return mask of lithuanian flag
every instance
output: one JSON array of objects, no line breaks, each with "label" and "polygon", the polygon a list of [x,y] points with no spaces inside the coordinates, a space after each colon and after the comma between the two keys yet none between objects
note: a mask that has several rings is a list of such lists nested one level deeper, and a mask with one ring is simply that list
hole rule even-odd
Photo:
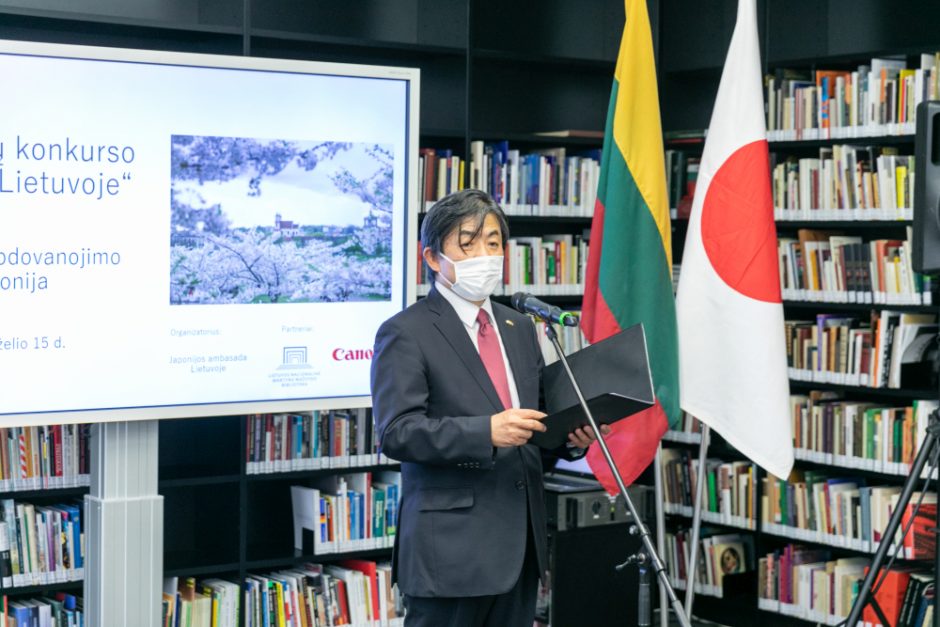
[{"label": "lithuanian flag", "polygon": [[[664,431],[679,420],[677,328],[672,279],[671,231],[655,65],[646,0],[625,0],[626,21],[615,71],[606,124],[599,184],[592,226],[581,328],[590,342],[597,342],[638,322],[644,325],[657,403],[652,409],[616,423],[606,439],[626,483],[630,483],[651,463]],[[609,493],[618,491],[597,444],[588,451],[588,462]]]}]

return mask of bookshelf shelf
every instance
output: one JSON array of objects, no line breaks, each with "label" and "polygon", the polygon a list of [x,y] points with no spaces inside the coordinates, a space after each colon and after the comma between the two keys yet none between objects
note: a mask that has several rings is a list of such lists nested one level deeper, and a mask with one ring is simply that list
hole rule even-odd
[{"label": "bookshelf shelf", "polygon": [[[389,547],[385,547],[377,549],[361,550],[320,554],[312,554],[295,551],[289,555],[281,555],[267,558],[249,559],[245,562],[245,568],[250,571],[273,569],[295,566],[308,562],[315,562],[334,561],[350,559],[380,559],[387,558],[389,554]],[[264,554],[264,547],[254,549],[254,554]]]},{"label": "bookshelf shelf", "polygon": [[[889,481],[895,481],[899,478],[906,477],[910,472],[907,464],[899,464],[897,468],[893,468],[888,464],[881,464],[876,460],[865,460],[854,458],[847,462],[824,461],[825,454],[814,451],[809,451],[802,449],[795,449],[795,459],[800,462],[802,466],[840,470],[849,472],[854,476],[861,476]],[[926,468],[921,480],[927,481]],[[936,481],[936,473],[931,480]]]},{"label": "bookshelf shelf", "polygon": [[241,475],[220,475],[218,476],[207,476],[176,479],[159,480],[158,485],[159,489],[169,489],[198,486],[221,485],[234,483],[238,483],[241,479]]},{"label": "bookshelf shelf", "polygon": [[909,63],[916,62],[916,57],[923,53],[933,53],[937,51],[937,46],[933,41],[923,42],[919,45],[911,45],[910,37],[905,37],[898,41],[898,46],[885,47],[883,41],[879,42],[874,48],[852,51],[846,51],[838,54],[830,53],[820,56],[813,56],[809,57],[798,55],[772,59],[769,65],[770,69],[814,66],[823,67],[843,67],[850,68],[857,64],[860,59],[869,59],[876,57],[906,58]]},{"label": "bookshelf shelf", "polygon": [[[749,531],[756,531],[756,521],[752,519],[748,519],[738,516],[726,516],[716,512],[702,510],[702,522],[706,524],[722,526]],[[678,505],[671,503],[664,503],[664,512],[668,515],[692,519],[693,515],[693,506]]]},{"label": "bookshelf shelf", "polygon": [[600,148],[603,142],[603,138],[572,136],[564,136],[544,135],[537,132],[510,132],[495,130],[479,130],[473,129],[473,138],[485,141],[497,141],[506,140],[513,144],[518,144],[521,149],[530,146],[543,146],[547,145],[577,147],[589,147]]},{"label": "bookshelf shelf", "polygon": [[768,140],[770,152],[793,150],[798,150],[806,148],[824,147],[846,143],[880,146],[900,146],[913,144],[914,135],[907,133],[886,135],[874,133],[876,134],[861,134],[856,137],[848,137],[816,139],[784,140]]},{"label": "bookshelf shelf", "polygon": [[4,588],[0,589],[4,595],[13,595],[20,596],[41,594],[45,595],[52,592],[61,591],[81,591],[83,587],[83,580],[76,580],[65,582],[41,585],[30,585]]},{"label": "bookshelf shelf", "polygon": [[238,570],[237,554],[216,550],[164,550],[164,570],[169,573],[186,573],[190,576],[197,576],[196,571],[205,568],[215,572],[233,572]]},{"label": "bookshelf shelf", "polygon": [[400,470],[400,463],[394,463],[366,465],[364,466],[336,466],[330,468],[251,474],[246,476],[249,483],[272,481],[294,481],[346,473],[373,472],[387,470]]},{"label": "bookshelf shelf", "polygon": [[845,617],[841,617],[826,615],[811,611],[806,608],[790,604],[783,604],[774,600],[758,598],[758,609],[781,617],[786,617],[792,619],[794,624],[804,624],[808,622],[832,626],[838,625],[845,620]]},{"label": "bookshelf shelf", "polygon": [[463,129],[442,127],[438,128],[424,126],[419,130],[420,136],[424,139],[458,139],[462,140],[465,136]]},{"label": "bookshelf shelf", "polygon": [[336,47],[344,47],[394,52],[402,52],[431,55],[448,56],[465,56],[466,48],[462,46],[454,46],[434,45],[403,41],[396,41],[354,37],[335,36],[320,34],[305,33],[274,29],[256,28],[250,30],[251,37],[271,40],[275,42],[295,42]]},{"label": "bookshelf shelf", "polygon": [[511,214],[506,214],[510,227],[520,226],[563,225],[577,225],[586,228],[590,227],[593,216],[558,216],[554,215],[542,216]]},{"label": "bookshelf shelf", "polygon": [[[763,533],[803,543],[809,543],[864,554],[874,554],[878,548],[878,543],[870,542],[838,536],[831,534],[822,534],[812,530],[794,528],[779,524],[762,522],[761,529]],[[902,550],[896,559],[913,563],[933,560],[917,560],[906,558]],[[889,556],[894,555],[895,547],[889,549]]]},{"label": "bookshelf shelf", "polygon": [[664,146],[668,149],[681,150],[685,150],[689,152],[701,152],[704,146],[705,140],[704,138],[671,139],[667,138],[664,141]]},{"label": "bookshelf shelf", "polygon": [[89,492],[89,487],[87,485],[74,487],[58,488],[33,489],[15,490],[11,490],[0,492],[0,497],[5,498],[10,498],[18,501],[38,498],[65,499],[72,497],[80,497]]},{"label": "bookshelf shelf", "polygon": [[701,442],[701,433],[690,433],[679,431],[674,431],[670,430],[665,433],[662,440],[677,443],[699,445]]},{"label": "bookshelf shelf", "polygon": [[869,230],[880,232],[887,230],[901,230],[912,225],[912,220],[859,220],[855,221],[849,220],[776,220],[777,230],[794,231],[798,229],[826,229],[855,231],[860,230]]},{"label": "bookshelf shelf", "polygon": [[230,563],[207,564],[189,568],[169,568],[165,569],[165,577],[199,577],[228,575],[239,572],[240,562],[228,562]]},{"label": "bookshelf shelf", "polygon": [[482,61],[498,63],[511,62],[525,64],[559,66],[565,68],[570,68],[580,70],[595,70],[612,74],[615,66],[615,61],[607,59],[598,59],[549,55],[515,51],[479,48],[472,51],[473,59]]},{"label": "bookshelf shelf", "polygon": [[[719,586],[709,585],[705,585],[695,582],[695,594],[719,599],[723,598],[722,590]],[[687,581],[670,577],[670,583],[675,589],[682,590],[687,590]]]},{"label": "bookshelf shelf", "polygon": [[880,397],[912,400],[917,399],[932,399],[937,397],[937,392],[933,390],[882,388],[876,388],[864,386],[855,386],[797,380],[790,378],[791,393],[795,390],[809,390],[816,389],[840,391],[860,396]]},{"label": "bookshelf shelf", "polygon": [[13,19],[20,18],[31,18],[48,21],[81,23],[92,26],[101,25],[162,30],[212,35],[234,35],[241,36],[243,30],[240,24],[221,24],[195,23],[181,19],[163,19],[136,17],[130,14],[124,15],[91,14],[78,11],[67,11],[11,6],[4,3],[0,5],[0,14]]},{"label": "bookshelf shelf", "polygon": [[[517,205],[505,204],[500,206],[506,216],[513,224],[525,219],[536,221],[548,220],[556,224],[560,221],[589,222],[593,217],[593,206],[589,209],[584,209],[577,207],[557,206]],[[437,201],[427,201],[422,212],[418,214],[420,221]]]},{"label": "bookshelf shelf", "polygon": [[784,300],[783,304],[786,310],[801,311],[812,311],[817,312],[824,309],[828,312],[853,312],[866,313],[875,310],[888,309],[913,313],[936,313],[940,307],[936,305],[890,304],[846,303],[814,301]]}]

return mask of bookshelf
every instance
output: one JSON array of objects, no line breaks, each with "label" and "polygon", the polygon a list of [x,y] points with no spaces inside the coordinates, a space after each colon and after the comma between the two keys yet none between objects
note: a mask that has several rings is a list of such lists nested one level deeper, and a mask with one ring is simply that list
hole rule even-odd
[{"label": "bookshelf", "polygon": [[[764,74],[775,74],[779,69],[792,68],[806,72],[831,69],[851,71],[877,57],[903,57],[909,68],[920,68],[920,54],[940,51],[940,40],[923,25],[925,20],[937,19],[939,7],[923,3],[910,3],[896,13],[886,14],[878,9],[875,2],[758,0],[757,5]],[[728,41],[735,23],[736,1],[720,1],[707,16],[697,12],[693,2],[680,1],[663,4],[660,87],[666,148],[700,157],[703,145],[675,131],[707,128]],[[821,230],[859,238],[864,242],[890,238],[904,240],[912,219],[908,208],[903,211],[777,211],[778,236],[795,238],[800,229]],[[794,604],[755,598],[763,577],[758,576],[744,583],[745,590],[732,611],[727,601],[705,597],[696,600],[695,614],[730,625],[781,625],[836,624],[840,619],[829,613],[814,611]],[[839,145],[870,146],[877,152],[913,154],[913,129],[910,123],[873,130],[844,131],[829,138],[813,138],[810,132],[802,139],[771,134],[770,149],[778,165],[791,156],[794,160],[819,157],[821,149],[830,150]],[[841,294],[790,293],[784,295],[784,312],[786,320],[815,320],[817,314],[835,314],[867,320],[872,311],[892,310],[910,314],[937,314],[936,301],[855,302]],[[917,383],[890,388],[844,385],[806,372],[792,373],[791,394],[806,394],[814,390],[840,395],[848,401],[864,401],[886,407],[904,407],[919,399],[936,399],[935,387]],[[871,559],[872,548],[803,530],[760,523],[753,535],[758,558],[791,545],[802,545],[817,551],[829,551],[822,561],[857,558]],[[797,448],[795,469],[804,472],[824,472],[833,477],[860,477],[872,485],[899,486],[907,473],[899,466]],[[664,446],[681,447],[698,435],[687,430],[667,436]],[[674,220],[674,232],[684,229],[682,222]],[[712,445],[710,454],[725,457]]]}]

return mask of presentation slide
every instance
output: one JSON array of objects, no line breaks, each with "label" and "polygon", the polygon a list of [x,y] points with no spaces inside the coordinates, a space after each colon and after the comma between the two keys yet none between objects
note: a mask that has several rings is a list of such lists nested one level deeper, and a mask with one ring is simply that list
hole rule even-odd
[{"label": "presentation slide", "polygon": [[[131,60],[75,59],[81,49],[70,47],[59,57],[15,53],[0,43],[0,77],[6,86],[0,99],[0,217],[0,424],[13,424],[28,414],[119,410],[122,418],[225,414],[218,404],[278,401],[367,397],[374,332],[405,304],[407,173],[410,91],[415,87],[404,77],[343,75],[334,64],[321,73],[298,72],[301,64],[253,61],[255,68],[213,67],[201,57],[168,55],[130,55]],[[55,417],[61,422],[74,420],[66,413]]]}]

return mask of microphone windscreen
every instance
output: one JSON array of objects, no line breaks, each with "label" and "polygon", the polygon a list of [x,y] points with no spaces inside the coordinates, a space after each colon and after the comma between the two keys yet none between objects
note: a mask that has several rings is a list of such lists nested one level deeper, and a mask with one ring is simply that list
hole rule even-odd
[{"label": "microphone windscreen", "polygon": [[527,294],[523,292],[517,292],[511,296],[511,304],[513,308],[520,312],[525,313],[525,302]]}]

